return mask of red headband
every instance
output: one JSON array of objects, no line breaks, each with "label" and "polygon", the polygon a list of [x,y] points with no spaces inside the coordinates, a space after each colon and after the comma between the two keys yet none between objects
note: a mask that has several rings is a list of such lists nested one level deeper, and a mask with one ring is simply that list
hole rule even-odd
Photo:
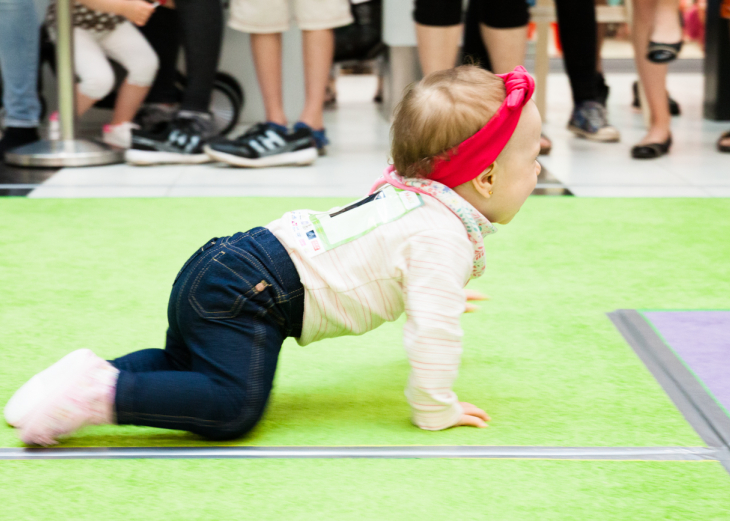
[{"label": "red headband", "polygon": [[523,108],[531,98],[535,89],[535,82],[523,66],[517,66],[511,73],[496,75],[505,81],[506,95],[505,100],[486,125],[473,135],[458,145],[447,151],[434,164],[432,173],[427,177],[452,188],[475,178],[495,161],[512,136],[517,125]]}]

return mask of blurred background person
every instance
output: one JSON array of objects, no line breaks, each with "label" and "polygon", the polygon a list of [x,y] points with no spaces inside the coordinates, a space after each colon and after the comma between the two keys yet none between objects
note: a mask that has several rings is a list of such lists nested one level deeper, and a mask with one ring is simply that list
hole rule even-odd
[{"label": "blurred background person", "polygon": [[[291,164],[311,164],[319,154],[323,154],[328,143],[323,120],[325,96],[334,54],[334,28],[351,24],[353,20],[349,0],[232,0],[229,27],[251,34],[251,47],[258,81],[264,104],[266,121],[256,124],[235,140],[219,139],[211,143],[205,150],[215,159],[236,166],[271,166]],[[305,104],[298,120],[290,131],[284,109],[282,89],[282,33],[289,29],[291,6],[302,35],[305,90]]]},{"label": "blurred background person", "polygon": [[3,160],[6,152],[14,148],[39,140],[38,128],[41,115],[41,105],[38,97],[39,31],[40,24],[33,0],[0,0],[0,71],[2,78],[3,105],[5,109],[5,130],[0,143],[0,160]]},{"label": "blurred background person", "polygon": [[[118,92],[111,122],[103,127],[102,140],[108,144],[128,149],[131,143],[132,121],[148,92],[157,72],[158,62],[157,56],[145,38],[133,25],[144,26],[155,9],[154,5],[144,0],[79,0],[73,4],[72,10],[74,65],[79,82],[76,86],[76,111],[79,116],[88,111],[94,104],[112,91],[115,84],[114,70],[107,58],[113,59],[126,69],[127,75]],[[57,10],[56,2],[52,1],[47,10],[46,25],[51,36],[55,41]],[[50,116],[49,139],[60,139],[60,126],[57,111]]]},{"label": "blurred background person", "polygon": [[636,66],[640,81],[645,93],[650,113],[650,123],[646,134],[631,151],[632,158],[647,159],[657,158],[668,153],[672,144],[671,129],[671,115],[666,84],[667,70],[667,63],[675,59],[682,45],[682,30],[680,20],[678,0],[633,0],[633,16],[632,37]]},{"label": "blurred background person", "polygon": [[[582,0],[558,0],[556,4],[564,57],[574,99],[574,108],[567,127],[577,135],[594,141],[613,142],[620,139],[619,131],[608,123],[605,101],[598,90],[596,72],[596,21],[593,3]],[[467,62],[474,59],[497,74],[504,73],[523,63],[526,54],[529,13],[527,3],[519,0],[471,0],[466,15],[466,28],[464,32],[464,57]],[[440,69],[453,67],[462,33],[462,21],[461,2],[457,0],[417,0],[414,15],[421,64],[424,74]],[[551,146],[550,140],[543,136],[541,142],[541,154],[549,153]]]},{"label": "blurred background person", "polygon": [[[203,151],[204,144],[215,135],[216,131],[209,107],[220,56],[223,33],[223,12],[220,0],[174,0],[175,13],[161,10],[147,34],[155,33],[156,38],[149,38],[159,54],[161,63],[160,72],[152,88],[153,98],[149,101],[160,104],[173,104],[172,108],[157,106],[158,125],[133,131],[132,146],[124,158],[132,164],[201,163],[211,160]],[[170,87],[174,85],[178,48],[181,41],[184,50],[187,81],[178,111],[175,105],[177,99],[168,97]]]},{"label": "blurred background person", "polygon": [[[720,152],[730,153],[730,130],[721,135],[717,143],[717,147]],[[730,28],[730,0],[724,0],[720,8],[721,10],[721,17],[727,19]]]}]

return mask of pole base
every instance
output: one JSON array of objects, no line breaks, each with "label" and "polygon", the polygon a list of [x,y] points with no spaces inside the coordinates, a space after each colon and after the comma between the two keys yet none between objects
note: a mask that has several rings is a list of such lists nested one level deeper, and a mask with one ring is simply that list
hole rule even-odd
[{"label": "pole base", "polygon": [[5,162],[13,165],[29,167],[77,167],[103,165],[123,162],[124,156],[124,150],[99,142],[88,140],[77,139],[66,141],[56,141],[44,140],[36,142],[13,149],[5,154]]}]

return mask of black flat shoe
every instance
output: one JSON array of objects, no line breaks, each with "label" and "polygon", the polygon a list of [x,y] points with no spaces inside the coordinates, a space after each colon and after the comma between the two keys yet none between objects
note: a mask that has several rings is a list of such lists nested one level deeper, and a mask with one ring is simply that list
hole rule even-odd
[{"label": "black flat shoe", "polygon": [[717,142],[717,145],[718,151],[726,153],[730,153],[730,145],[723,145],[722,142],[724,140],[730,138],[730,131],[729,131],[722,134]]},{"label": "black flat shoe", "polygon": [[652,159],[660,157],[668,153],[672,143],[671,133],[666,141],[662,143],[653,143],[634,146],[631,150],[632,157],[636,159]]},{"label": "black flat shoe", "polygon": [[647,58],[650,62],[661,64],[668,63],[676,59],[683,46],[683,40],[675,43],[661,43],[650,41],[647,50]]}]

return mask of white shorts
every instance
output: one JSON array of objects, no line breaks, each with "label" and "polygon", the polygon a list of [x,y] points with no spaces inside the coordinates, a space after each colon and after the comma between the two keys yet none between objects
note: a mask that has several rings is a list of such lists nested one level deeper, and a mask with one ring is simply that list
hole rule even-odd
[{"label": "white shorts", "polygon": [[249,33],[280,33],[289,30],[291,17],[290,8],[291,3],[298,27],[303,30],[314,30],[331,29],[347,25],[354,21],[350,9],[350,2],[346,0],[231,0],[229,24],[230,28]]},{"label": "white shorts", "polygon": [[102,99],[114,88],[115,76],[107,56],[119,62],[127,71],[126,81],[133,85],[145,87],[152,85],[158,69],[158,57],[153,49],[138,29],[126,20],[109,33],[100,33],[76,27],[74,29],[74,52],[75,70],[80,80],[78,87],[80,92],[93,99]]}]

